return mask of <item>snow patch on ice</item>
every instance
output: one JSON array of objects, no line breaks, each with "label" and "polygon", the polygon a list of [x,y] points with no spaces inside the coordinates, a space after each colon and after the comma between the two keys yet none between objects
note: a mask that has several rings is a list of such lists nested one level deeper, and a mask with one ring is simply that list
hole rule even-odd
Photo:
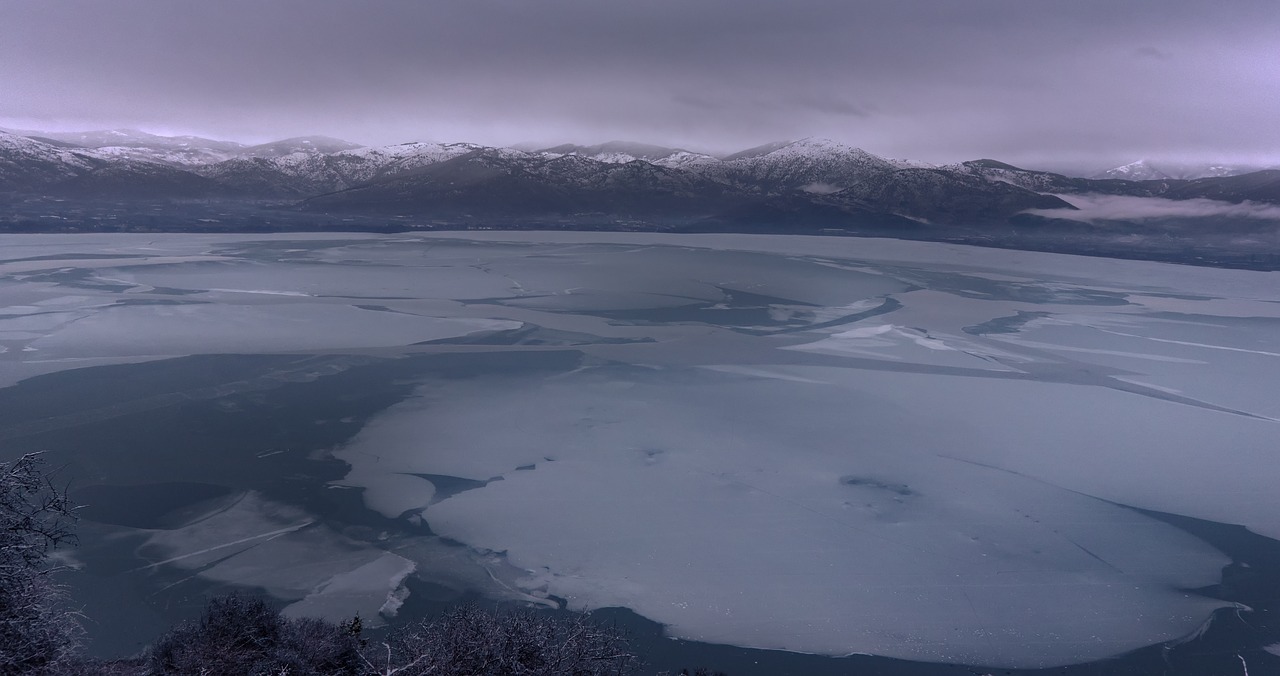
[{"label": "snow patch on ice", "polygon": [[356,568],[333,575],[319,584],[301,600],[286,607],[281,613],[291,617],[318,617],[332,621],[348,620],[357,613],[364,618],[381,616],[394,617],[408,595],[403,585],[405,579],[416,570],[416,563],[391,552],[383,552],[381,556]]}]

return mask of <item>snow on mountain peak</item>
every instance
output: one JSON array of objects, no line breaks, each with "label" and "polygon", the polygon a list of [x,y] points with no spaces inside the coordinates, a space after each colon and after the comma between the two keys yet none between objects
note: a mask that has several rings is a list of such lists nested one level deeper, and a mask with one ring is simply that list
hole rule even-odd
[{"label": "snow on mountain peak", "polygon": [[92,169],[103,159],[93,151],[67,148],[14,134],[0,132],[0,187],[61,180]]},{"label": "snow on mountain peak", "polygon": [[834,140],[817,137],[807,137],[798,140],[772,143],[759,146],[725,157],[725,162],[750,162],[766,159],[770,162],[793,160],[832,161],[847,161],[883,163],[887,169],[889,165],[887,160],[861,149]]},{"label": "snow on mountain peak", "polygon": [[568,155],[578,156],[609,164],[624,164],[638,160],[662,166],[678,167],[702,157],[701,161],[717,161],[713,157],[690,152],[682,149],[640,143],[621,141],[612,141],[591,146],[564,144],[539,150],[537,154],[550,159]]},{"label": "snow on mountain peak", "polygon": [[859,149],[847,145],[830,139],[818,137],[806,137],[793,142],[784,147],[783,149],[807,150],[821,152],[844,152],[852,150],[863,152]]},{"label": "snow on mountain peak", "polygon": [[1192,180],[1196,179],[1234,176],[1261,170],[1267,167],[1262,166],[1222,163],[1204,163],[1165,161],[1156,163],[1146,159],[1142,159],[1128,164],[1113,168],[1090,177],[1096,179],[1116,179],[1140,181],[1147,180]]},{"label": "snow on mountain peak", "polygon": [[1100,179],[1145,180],[1165,180],[1172,177],[1158,169],[1145,159],[1140,160],[1104,171],[1093,177]]}]

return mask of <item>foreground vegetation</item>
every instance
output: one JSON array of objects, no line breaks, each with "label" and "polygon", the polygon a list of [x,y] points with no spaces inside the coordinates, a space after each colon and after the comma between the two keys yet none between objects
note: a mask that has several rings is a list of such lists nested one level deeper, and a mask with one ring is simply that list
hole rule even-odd
[{"label": "foreground vegetation", "polygon": [[66,609],[60,589],[50,578],[56,568],[47,564],[54,547],[73,540],[74,506],[63,491],[58,490],[42,471],[40,457],[27,454],[13,463],[0,464],[0,674],[17,674],[40,671],[69,659],[79,645],[80,627],[77,617]]},{"label": "foreground vegetation", "polygon": [[[343,623],[283,616],[261,599],[234,595],[212,598],[199,621],[185,623],[169,630],[139,657],[101,662],[78,657],[81,634],[79,618],[51,577],[59,569],[49,559],[56,546],[74,540],[75,505],[50,480],[38,455],[27,455],[11,463],[0,463],[0,674],[43,674],[59,676],[179,674],[197,676],[233,675],[256,676],[622,676],[639,672],[642,663],[621,631],[580,614],[564,619],[528,610],[490,612],[475,605],[459,606],[437,618],[410,623],[375,641],[367,636],[359,617]],[[700,668],[696,676],[713,676]]]},{"label": "foreground vegetation", "polygon": [[143,672],[157,674],[223,674],[317,676],[329,674],[356,675],[371,674],[417,676],[432,674],[560,674],[578,676],[611,676],[633,673],[638,661],[619,632],[579,616],[571,620],[557,620],[529,611],[491,613],[473,605],[458,607],[435,620],[412,623],[378,642],[365,639],[359,619],[339,625],[312,618],[284,618],[260,599],[230,596],[212,599],[199,622],[181,625],[161,637],[149,650]]}]

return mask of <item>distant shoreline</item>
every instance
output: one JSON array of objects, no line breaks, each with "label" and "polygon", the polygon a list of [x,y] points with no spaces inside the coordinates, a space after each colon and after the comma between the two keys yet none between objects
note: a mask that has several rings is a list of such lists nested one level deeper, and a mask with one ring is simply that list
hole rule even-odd
[{"label": "distant shoreline", "polygon": [[532,221],[529,226],[469,224],[423,225],[420,220],[406,217],[396,219],[359,217],[328,220],[327,224],[317,225],[318,217],[287,212],[269,212],[286,216],[291,220],[283,222],[214,224],[210,223],[188,223],[181,225],[112,224],[96,222],[90,227],[68,223],[62,224],[28,221],[18,224],[0,222],[0,238],[16,235],[156,234],[257,235],[269,234],[380,235],[413,233],[470,234],[485,232],[530,233],[559,232],[622,234],[639,233],[678,235],[799,235],[815,237],[869,238],[953,244],[1004,250],[1062,254],[1125,260],[1158,262],[1201,267],[1261,271],[1280,271],[1280,252],[1247,250],[1223,246],[1195,246],[1192,242],[1154,238],[1145,245],[1120,236],[1113,240],[1023,235],[1001,237],[975,230],[942,229],[901,232],[820,227],[785,227],[729,228],[690,224],[675,226],[633,224],[604,226],[579,223],[559,223]]}]

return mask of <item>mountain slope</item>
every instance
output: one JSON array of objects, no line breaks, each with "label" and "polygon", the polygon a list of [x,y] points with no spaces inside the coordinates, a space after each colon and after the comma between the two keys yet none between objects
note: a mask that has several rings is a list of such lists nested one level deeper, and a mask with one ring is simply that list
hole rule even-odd
[{"label": "mountain slope", "polygon": [[238,151],[237,155],[246,157],[277,158],[299,153],[306,154],[327,154],[356,149],[363,147],[358,144],[330,137],[320,136],[304,136],[290,138],[278,141],[246,147]]},{"label": "mountain slope", "polygon": [[1236,203],[1246,201],[1263,202],[1280,204],[1280,170],[1272,169],[1240,175],[1199,179],[1182,183],[1165,192],[1163,196],[1173,199],[1202,198]]},{"label": "mountain slope", "polygon": [[573,155],[608,163],[624,163],[639,159],[651,162],[657,161],[679,152],[687,152],[679,149],[648,144],[619,141],[613,141],[590,146],[567,144],[537,150],[536,153],[550,156]]},{"label": "mountain slope", "polygon": [[167,137],[129,129],[117,129],[82,132],[57,132],[40,134],[41,137],[87,149],[95,150],[99,156],[158,162],[182,166],[194,166],[223,160],[231,157],[245,149],[242,144],[193,136],[179,136]]},{"label": "mountain slope", "polygon": [[1028,170],[990,159],[981,159],[940,167],[944,171],[979,177],[986,181],[1005,183],[1040,193],[1061,194],[1082,194],[1091,193],[1148,197],[1160,195],[1183,182],[1170,179],[1139,181],[1116,179],[1087,179],[1071,177],[1051,172]]},{"label": "mountain slope", "polygon": [[213,181],[164,163],[139,160],[100,150],[73,149],[7,133],[0,132],[0,191],[17,191],[84,199],[163,199],[223,196],[226,192]]},{"label": "mountain slope", "polygon": [[57,183],[92,170],[106,162],[90,153],[52,144],[5,132],[0,132],[0,191],[26,189],[35,189]]},{"label": "mountain slope", "polygon": [[522,218],[615,218],[669,216],[687,217],[720,208],[725,192],[721,185],[689,173],[643,162],[611,163],[574,155],[551,156],[503,149],[481,148],[465,154],[416,169],[393,174],[361,186],[304,201],[302,208],[313,211],[365,211],[438,217],[486,218],[516,221]]},{"label": "mountain slope", "polygon": [[[760,223],[770,218],[822,228],[865,222],[904,224],[949,225],[1003,222],[1029,209],[1075,209],[1065,201],[1005,182],[939,169],[906,168],[860,150],[823,143],[792,143],[741,159],[685,170],[643,161],[609,162],[578,155],[484,148],[415,170],[385,174],[359,186],[305,200],[304,210],[340,213],[369,212],[445,219],[462,218],[514,223],[523,218],[616,220],[641,219],[686,223],[704,220],[721,224]],[[830,189],[813,189],[820,180]]]},{"label": "mountain slope", "polygon": [[985,180],[981,177],[934,169],[903,169],[892,172],[873,174],[845,189],[826,197],[833,202],[852,202],[878,212],[892,214],[932,224],[949,225],[969,225],[1005,221],[1029,209],[1055,209],[1076,210],[1073,206],[1057,197],[1032,191],[1007,182]]},{"label": "mountain slope", "polygon": [[313,154],[326,154],[359,148],[358,144],[323,136],[297,137],[274,142],[250,146],[228,141],[221,141],[193,136],[163,136],[130,129],[115,129],[80,132],[29,132],[22,134],[36,140],[66,147],[93,150],[97,156],[154,162],[184,167],[195,167],[207,165],[238,157],[253,157],[276,158],[298,153]]},{"label": "mountain slope", "polygon": [[110,162],[67,179],[49,187],[47,193],[77,199],[110,200],[166,200],[215,198],[229,196],[227,190],[216,182],[194,173],[161,163],[131,160],[120,162]]},{"label": "mountain slope", "polygon": [[[808,232],[827,230],[956,237],[1037,230],[1044,238],[1087,233],[1097,225],[1087,213],[1067,219],[1076,208],[1058,196],[1102,196],[1280,203],[1280,171],[1189,180],[1166,178],[1156,180],[1086,179],[1021,168],[989,159],[941,166],[887,159],[841,143],[815,139],[769,144],[721,158],[662,146],[616,142],[591,146],[564,145],[530,152],[468,144],[411,143],[361,148],[332,138],[302,137],[247,148],[236,145],[234,157],[188,166],[120,150],[132,144],[147,152],[199,142],[118,130],[67,137],[82,143],[116,143],[91,150],[54,137],[46,141],[0,132],[0,189],[10,204],[27,204],[23,217],[39,229],[41,203],[21,196],[51,196],[70,204],[85,199],[119,217],[164,201],[189,213],[203,199],[201,222],[261,222],[316,223],[312,215],[333,214],[335,222],[389,225],[407,217],[444,227],[622,227]],[[1179,210],[1164,205],[1158,213],[1191,214],[1164,223],[1186,234],[1222,207],[1202,203]],[[1135,216],[1130,224],[1107,217],[1108,237],[1120,232],[1151,233],[1165,226]],[[1254,217],[1233,220],[1235,231],[1266,234],[1274,224]],[[247,215],[272,210],[266,221]],[[1098,200],[1076,201],[1090,210]]]},{"label": "mountain slope", "polygon": [[872,175],[890,173],[900,167],[894,163],[857,148],[821,139],[803,139],[798,141],[762,146],[727,157],[719,163],[694,165],[690,170],[717,181],[745,190],[768,195],[775,195],[794,190],[803,190],[818,194],[838,192]]},{"label": "mountain slope", "polygon": [[1192,180],[1206,178],[1230,177],[1263,170],[1269,167],[1239,164],[1215,163],[1155,162],[1143,159],[1104,171],[1092,177],[1096,179],[1117,179],[1138,181],[1174,179],[1179,180]]},{"label": "mountain slope", "polygon": [[478,150],[481,146],[458,144],[409,143],[377,148],[358,148],[326,154],[317,152],[296,152],[276,157],[240,157],[198,168],[197,172],[224,185],[237,194],[254,197],[296,199],[348,189],[381,177],[409,171]]}]

